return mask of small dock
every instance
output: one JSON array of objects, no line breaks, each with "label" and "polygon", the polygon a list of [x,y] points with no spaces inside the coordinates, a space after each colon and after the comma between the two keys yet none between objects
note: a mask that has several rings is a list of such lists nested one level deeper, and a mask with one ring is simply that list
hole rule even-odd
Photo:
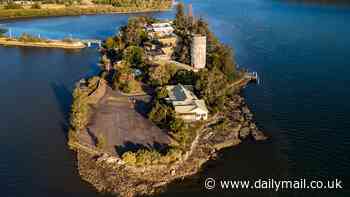
[{"label": "small dock", "polygon": [[83,43],[88,47],[92,47],[90,46],[97,45],[100,49],[102,46],[102,40],[92,39],[85,39],[81,40],[78,40]]},{"label": "small dock", "polygon": [[256,83],[260,84],[260,80],[259,76],[257,72],[247,72],[245,78],[249,80],[250,81],[256,82]]}]

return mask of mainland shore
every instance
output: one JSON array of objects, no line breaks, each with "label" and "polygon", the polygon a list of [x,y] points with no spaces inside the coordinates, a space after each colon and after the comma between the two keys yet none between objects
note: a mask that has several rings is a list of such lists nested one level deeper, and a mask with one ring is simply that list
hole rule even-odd
[{"label": "mainland shore", "polygon": [[68,7],[60,6],[56,8],[52,8],[50,7],[46,8],[44,7],[40,9],[0,9],[0,20],[24,19],[27,18],[49,17],[68,16],[92,15],[101,14],[119,14],[136,13],[159,12],[167,11],[171,10],[171,4],[167,4],[166,6],[152,7],[147,8],[141,7],[132,6],[128,7],[116,7],[109,5],[102,5],[80,6],[72,6]]}]

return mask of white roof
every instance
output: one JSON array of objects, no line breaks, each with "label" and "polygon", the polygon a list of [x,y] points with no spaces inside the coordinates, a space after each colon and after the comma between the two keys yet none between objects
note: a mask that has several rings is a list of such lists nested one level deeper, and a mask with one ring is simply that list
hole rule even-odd
[{"label": "white roof", "polygon": [[171,101],[177,113],[200,113],[200,114],[204,113],[208,113],[205,102],[204,100],[199,100],[192,91],[188,90],[186,87],[181,84],[177,84],[179,85],[171,86],[167,86],[168,94],[170,96],[166,100]]}]

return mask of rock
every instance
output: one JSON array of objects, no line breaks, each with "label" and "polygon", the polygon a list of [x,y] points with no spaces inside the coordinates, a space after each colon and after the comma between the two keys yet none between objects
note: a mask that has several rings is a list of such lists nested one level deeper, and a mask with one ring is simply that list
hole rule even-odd
[{"label": "rock", "polygon": [[258,130],[253,130],[252,133],[253,138],[257,141],[262,141],[268,139],[267,136],[264,135],[264,133]]},{"label": "rock", "polygon": [[240,138],[244,139],[249,136],[250,132],[250,129],[247,127],[242,128],[240,131],[240,135],[239,133],[240,137]]},{"label": "rock", "polygon": [[253,119],[253,115],[251,114],[247,114],[246,113],[245,118],[250,121]]},{"label": "rock", "polygon": [[243,108],[242,106],[242,112],[245,114],[250,114],[250,111],[248,107],[244,106]]},{"label": "rock", "polygon": [[109,164],[113,163],[117,163],[118,162],[118,158],[116,157],[110,157],[106,159],[106,163],[110,163]]},{"label": "rock", "polygon": [[170,172],[171,175],[174,176],[176,175],[176,173],[175,169],[172,169]]},{"label": "rock", "polygon": [[252,130],[256,130],[257,129],[256,124],[252,123],[250,125],[250,129]]},{"label": "rock", "polygon": [[243,122],[243,127],[248,127],[249,129],[250,123],[248,121],[244,121],[246,122]]}]

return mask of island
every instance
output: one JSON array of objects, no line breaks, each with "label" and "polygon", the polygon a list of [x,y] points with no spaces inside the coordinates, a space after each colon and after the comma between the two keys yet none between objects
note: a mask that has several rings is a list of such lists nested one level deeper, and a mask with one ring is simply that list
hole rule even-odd
[{"label": "island", "polygon": [[82,179],[92,184],[98,191],[107,192],[121,196],[137,196],[150,195],[163,191],[170,182],[198,173],[206,162],[216,157],[219,150],[237,145],[249,137],[258,141],[268,139],[257,127],[252,114],[240,93],[248,83],[257,79],[257,75],[237,68],[232,49],[220,42],[210,30],[204,19],[194,17],[191,11],[186,13],[184,4],[179,3],[175,20],[162,20],[146,17],[130,18],[127,25],[121,28],[118,34],[105,40],[102,48],[100,62],[101,74],[77,82],[73,95],[74,100],[71,108],[70,127],[68,134],[68,146],[76,152],[78,170]]},{"label": "island", "polygon": [[8,1],[0,0],[0,20],[10,19],[27,18],[38,17],[61,16],[92,15],[90,14],[118,13],[131,13],[144,12],[165,11],[171,9],[173,4],[173,0],[101,0],[12,0]]}]

